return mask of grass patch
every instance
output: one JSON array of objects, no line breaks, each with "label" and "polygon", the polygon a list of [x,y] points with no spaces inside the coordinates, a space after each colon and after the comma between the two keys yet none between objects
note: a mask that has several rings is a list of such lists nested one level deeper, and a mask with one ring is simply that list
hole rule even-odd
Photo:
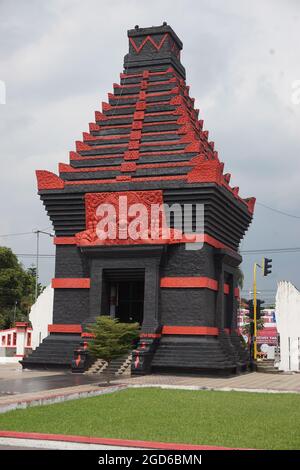
[{"label": "grass patch", "polygon": [[34,407],[24,410],[16,410],[0,415],[0,429],[29,432],[53,433],[129,439],[148,440],[179,443],[200,444],[267,449],[300,449],[300,394],[273,394],[238,392],[171,390],[165,390],[157,388],[143,388],[141,389],[128,389],[111,394],[50,405]]}]

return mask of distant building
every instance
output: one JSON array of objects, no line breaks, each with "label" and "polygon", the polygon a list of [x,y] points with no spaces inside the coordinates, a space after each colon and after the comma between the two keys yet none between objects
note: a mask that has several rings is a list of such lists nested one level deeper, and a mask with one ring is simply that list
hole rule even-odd
[{"label": "distant building", "polygon": [[4,364],[17,362],[23,359],[23,357],[30,354],[32,350],[32,328],[30,327],[28,322],[16,322],[15,326],[11,328],[4,330],[0,330],[0,364]]},{"label": "distant building", "polygon": [[[258,356],[261,356],[262,358],[273,359],[275,358],[275,349],[278,344],[278,335],[276,321],[275,309],[265,309],[262,311],[263,315],[261,317],[264,323],[264,328],[257,331],[257,344]],[[241,334],[243,334],[244,326],[249,323],[249,313],[248,309],[243,308],[238,310],[238,327]],[[244,334],[244,339],[248,342],[249,338]]]}]

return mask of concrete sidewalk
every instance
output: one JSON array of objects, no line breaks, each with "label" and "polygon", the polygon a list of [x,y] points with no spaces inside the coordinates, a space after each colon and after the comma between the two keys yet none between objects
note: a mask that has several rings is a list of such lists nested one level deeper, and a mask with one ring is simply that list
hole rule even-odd
[{"label": "concrete sidewalk", "polygon": [[173,388],[212,389],[220,389],[224,390],[231,389],[244,391],[279,392],[289,392],[300,393],[300,374],[295,373],[293,374],[273,374],[253,372],[245,374],[224,378],[225,377],[206,377],[192,376],[156,375],[156,374],[138,377],[133,377],[123,378],[115,382],[130,385],[155,386],[169,386]]},{"label": "concrete sidewalk", "polygon": [[[210,377],[164,375],[152,375],[137,377],[123,377],[112,382],[110,387],[103,387],[104,378],[100,375],[89,378],[82,376],[70,375],[70,373],[60,374],[49,373],[47,381],[47,371],[35,372],[30,376],[26,372],[18,373],[19,390],[23,391],[25,381],[27,393],[18,393],[17,387],[14,394],[1,394],[1,389],[7,389],[11,378],[9,374],[1,377],[1,367],[0,370],[0,413],[19,408],[61,402],[67,400],[96,396],[106,393],[112,393],[128,387],[156,387],[193,390],[208,390],[256,392],[277,393],[300,393],[300,374],[269,374],[256,372],[226,378]],[[35,374],[42,374],[39,379],[43,384],[43,389],[29,391],[31,382],[33,385],[39,376]],[[59,388],[56,387],[59,378]],[[53,377],[53,375],[60,375],[60,377]]]}]

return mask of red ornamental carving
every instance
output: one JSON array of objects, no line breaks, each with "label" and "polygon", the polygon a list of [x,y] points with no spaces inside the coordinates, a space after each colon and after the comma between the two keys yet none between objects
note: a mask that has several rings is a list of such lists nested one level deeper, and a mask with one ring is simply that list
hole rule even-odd
[{"label": "red ornamental carving", "polygon": [[139,151],[137,150],[129,150],[131,151],[126,151],[124,154],[124,160],[138,160],[139,158]]},{"label": "red ornamental carving", "polygon": [[131,131],[130,135],[130,139],[135,140],[140,140],[141,138],[141,131],[139,130],[133,130],[135,131]]},{"label": "red ornamental carving", "polygon": [[166,33],[158,43],[154,41],[154,39],[150,36],[149,35],[144,39],[140,45],[137,45],[134,39],[133,38],[129,38],[130,42],[137,54],[139,54],[147,42],[150,42],[154,47],[157,51],[159,51],[166,40],[168,36],[168,33]]},{"label": "red ornamental carving", "polygon": [[134,114],[133,119],[136,120],[143,120],[144,118],[144,111],[135,111]]},{"label": "red ornamental carving", "polygon": [[256,200],[256,198],[252,197],[250,198],[248,198],[244,200],[246,203],[248,207],[249,212],[252,214],[254,211],[255,204]]},{"label": "red ornamental carving", "polygon": [[[153,191],[138,191],[118,192],[110,193],[106,192],[98,193],[89,193],[85,195],[86,213],[86,224],[87,230],[76,235],[77,244],[81,245],[124,244],[135,244],[152,243],[151,237],[149,236],[151,224],[151,209],[152,205],[162,206],[163,202],[163,195],[161,190]],[[129,215],[129,208],[135,204],[141,204],[147,209],[147,227],[143,236],[136,240],[130,238],[127,232],[128,224],[136,217]],[[108,204],[114,207],[116,218],[114,222],[116,225],[116,238],[112,239],[108,238],[104,239],[99,238],[97,232],[98,225],[102,218],[102,212],[99,216],[99,207],[104,204]],[[161,231],[165,225],[164,216],[160,213],[157,223]]]},{"label": "red ornamental carving", "polygon": [[128,162],[130,163],[122,163],[121,166],[121,172],[128,172],[135,171],[136,169],[136,163],[132,162]]},{"label": "red ornamental carving", "polygon": [[107,118],[104,114],[99,111],[95,111],[95,119],[96,121],[100,121],[107,120]]},{"label": "red ornamental carving", "polygon": [[91,150],[91,147],[88,145],[80,141],[76,141],[76,152],[82,151],[86,151]]},{"label": "red ornamental carving", "polygon": [[146,103],[144,101],[140,101],[138,102],[137,102],[136,106],[136,110],[139,111],[145,110],[146,108]]},{"label": "red ornamental carving", "polygon": [[86,133],[88,132],[83,132],[83,140],[86,141],[98,140],[100,138],[90,135],[92,134]]},{"label": "red ornamental carving", "polygon": [[143,126],[143,125],[142,121],[133,121],[132,125],[132,129],[135,130],[141,130]]},{"label": "red ornamental carving", "polygon": [[218,161],[213,160],[205,161],[204,156],[199,156],[192,159],[190,163],[194,164],[194,168],[188,173],[187,180],[189,183],[206,182],[214,182],[221,185],[223,170],[223,164]]},{"label": "red ornamental carving", "polygon": [[38,190],[51,189],[63,189],[64,187],[64,181],[58,176],[53,173],[49,171],[39,170],[37,170],[36,173],[37,180]]},{"label": "red ornamental carving", "polygon": [[201,150],[201,144],[198,140],[187,145],[184,150],[185,153],[192,152],[200,152]]},{"label": "red ornamental carving", "polygon": [[140,142],[137,140],[133,140],[129,142],[128,147],[129,150],[138,150],[140,146]]},{"label": "red ornamental carving", "polygon": [[107,111],[112,109],[112,106],[109,104],[105,102],[102,102],[102,109],[103,111]]},{"label": "red ornamental carving", "polygon": [[89,123],[89,128],[90,132],[95,131],[99,131],[100,129],[100,127],[95,123]]},{"label": "red ornamental carving", "polygon": [[73,168],[69,165],[64,163],[59,163],[59,173],[68,172],[72,172]]}]

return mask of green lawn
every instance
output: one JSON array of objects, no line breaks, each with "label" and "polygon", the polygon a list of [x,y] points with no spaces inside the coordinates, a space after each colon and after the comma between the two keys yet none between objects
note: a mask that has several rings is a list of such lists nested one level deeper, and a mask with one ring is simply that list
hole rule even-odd
[{"label": "green lawn", "polygon": [[181,443],[214,445],[269,449],[300,449],[300,394],[269,394],[240,392],[165,390],[157,388],[145,388],[143,389],[128,389],[107,395],[44,406],[33,407],[25,410],[16,410],[0,415],[0,430],[9,430],[67,434],[116,438],[150,440]]}]

